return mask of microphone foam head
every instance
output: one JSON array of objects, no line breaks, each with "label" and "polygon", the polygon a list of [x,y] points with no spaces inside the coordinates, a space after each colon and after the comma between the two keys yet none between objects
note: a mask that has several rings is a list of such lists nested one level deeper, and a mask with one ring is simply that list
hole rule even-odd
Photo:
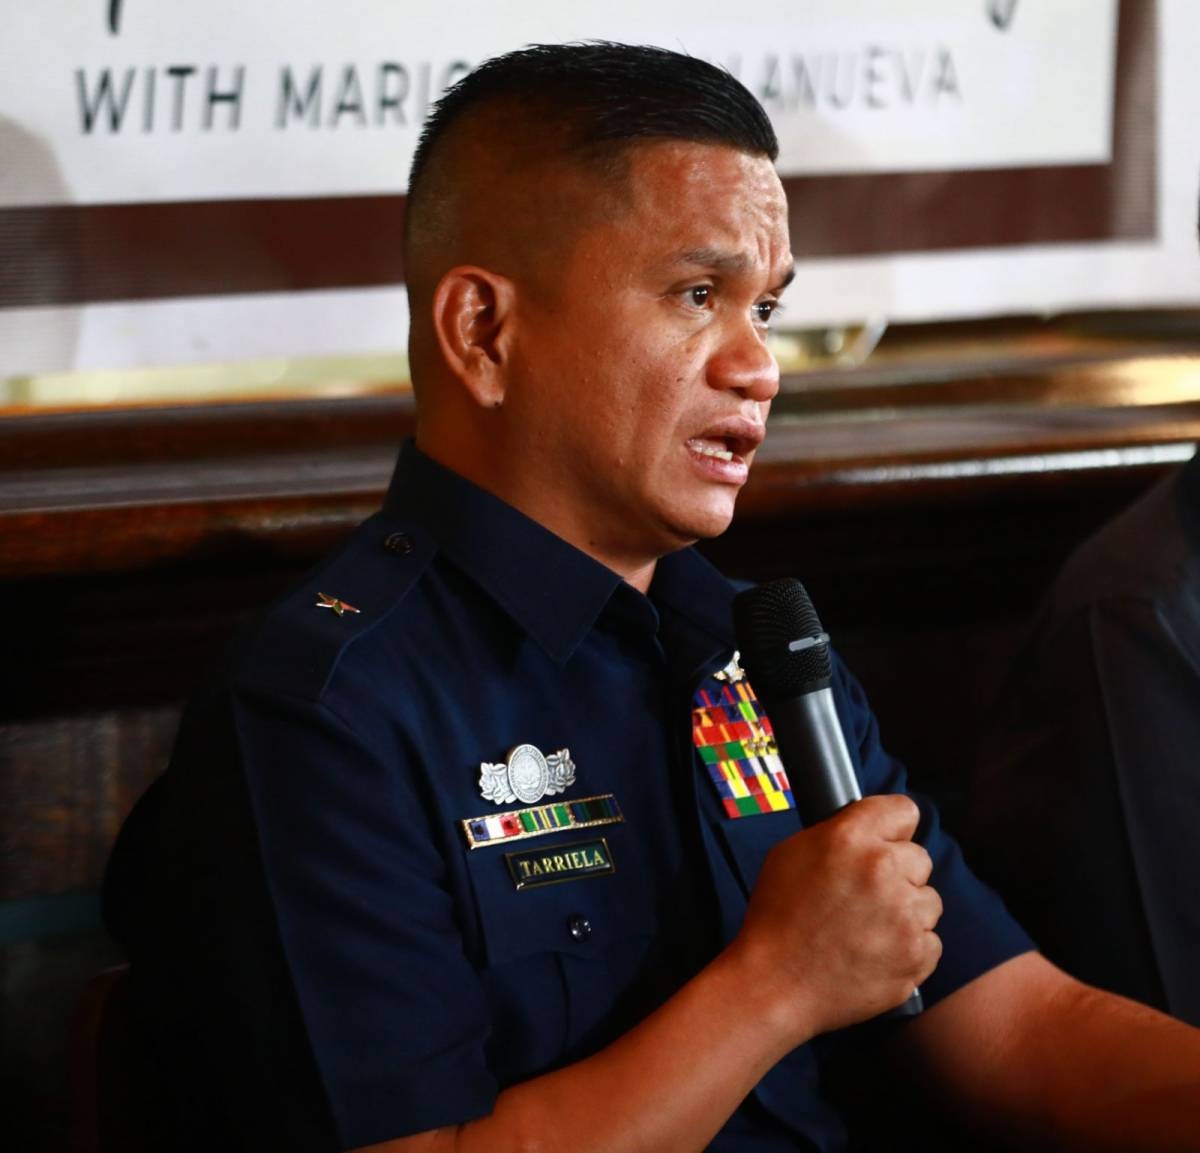
[{"label": "microphone foam head", "polygon": [[831,681],[832,665],[827,639],[794,651],[789,647],[793,642],[825,637],[819,618],[803,585],[793,578],[783,578],[747,590],[735,596],[732,607],[736,634],[742,663],[758,695],[766,700],[791,698],[826,687]]}]

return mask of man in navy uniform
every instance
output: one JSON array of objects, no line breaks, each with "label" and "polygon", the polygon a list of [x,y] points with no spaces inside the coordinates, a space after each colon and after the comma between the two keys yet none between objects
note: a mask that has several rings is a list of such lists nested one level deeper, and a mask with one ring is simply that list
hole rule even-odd
[{"label": "man in navy uniform", "polygon": [[911,801],[854,679],[835,662],[834,697],[866,798],[817,826],[802,829],[761,711],[734,658],[730,585],[687,546],[728,526],[779,382],[766,331],[793,270],[774,134],[751,94],[719,69],[671,52],[602,45],[532,48],[488,62],[445,96],[426,129],[412,169],[405,239],[418,436],[402,450],[384,509],[267,617],[217,689],[189,709],[170,769],[127,826],[110,874],[109,917],[132,954],[136,999],[170,1076],[187,1147],[264,1149],[773,1151],[844,1148],[845,1128],[823,1082],[828,1051],[879,1045],[879,1027],[847,1032],[924,990],[926,1013],[888,1031],[905,1067],[992,1131],[1047,1135],[1090,1149],[1199,1148],[1200,1034],[1170,1019],[1080,985],[1050,966],[969,870],[932,811]]}]

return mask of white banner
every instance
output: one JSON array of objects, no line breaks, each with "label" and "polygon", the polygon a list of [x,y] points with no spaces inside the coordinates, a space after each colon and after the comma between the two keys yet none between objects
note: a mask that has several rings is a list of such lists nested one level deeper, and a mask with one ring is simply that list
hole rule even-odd
[{"label": "white banner", "polygon": [[610,0],[602,14],[552,2],[460,0],[452,7],[381,0],[177,0],[153,5],[146,0],[5,0],[0,50],[0,206],[319,196],[403,191],[413,148],[432,99],[482,59],[529,42],[603,38],[663,45],[715,60],[739,76],[763,102],[781,135],[783,173],[906,171],[1104,162],[1110,153],[1117,0],[760,0],[731,22],[729,3]]},{"label": "white banner", "polygon": [[[680,48],[728,66],[763,100],[783,141],[782,171],[836,180],[889,181],[894,172],[951,183],[961,174],[1098,172],[1111,182],[1090,203],[1121,205],[1138,173],[1156,190],[1149,223],[1141,231],[1069,233],[1047,225],[1031,240],[958,240],[940,252],[936,243],[820,249],[834,255],[802,258],[787,300],[786,325],[798,328],[876,318],[901,321],[1200,302],[1200,261],[1195,236],[1200,140],[1193,126],[1200,101],[1200,6],[1193,0],[1156,0],[1156,37],[1139,39],[1126,65],[1151,78],[1138,129],[1149,142],[1131,169],[1108,163],[1113,155],[1117,16],[1151,0],[763,0],[736,13],[727,0],[610,0],[602,16],[548,0],[462,0],[452,7],[387,0],[159,0],[0,0],[0,302],[0,378],[66,370],[399,351],[406,341],[403,289],[380,280],[315,283],[310,291],[206,289],[147,299],[54,288],[55,253],[32,267],[44,245],[24,213],[57,228],[55,212],[105,213],[127,204],[169,209],[174,202],[291,201],[401,193],[422,118],[444,85],[490,54],[532,42],[601,37]],[[92,265],[64,273],[63,283],[91,284],[119,250],[101,246],[83,252]],[[982,199],[976,207],[1015,218],[1053,215],[1045,204]],[[851,212],[868,230],[897,207],[886,188]],[[104,244],[122,243],[137,230],[106,218]],[[1075,199],[1059,200],[1059,219],[1075,220]],[[142,273],[134,253],[124,283]]]}]

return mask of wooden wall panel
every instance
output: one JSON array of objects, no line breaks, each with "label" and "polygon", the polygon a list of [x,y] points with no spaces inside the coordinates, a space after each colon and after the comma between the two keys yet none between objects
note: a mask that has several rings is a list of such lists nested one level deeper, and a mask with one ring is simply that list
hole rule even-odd
[{"label": "wooden wall panel", "polygon": [[0,729],[0,902],[96,889],[119,825],[149,781],[165,766],[179,717],[176,706],[71,714],[14,722]]}]

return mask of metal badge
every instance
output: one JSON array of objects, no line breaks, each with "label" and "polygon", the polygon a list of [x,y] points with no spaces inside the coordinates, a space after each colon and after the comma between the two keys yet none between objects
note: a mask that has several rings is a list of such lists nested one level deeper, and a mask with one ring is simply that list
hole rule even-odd
[{"label": "metal badge", "polygon": [[341,616],[347,613],[356,614],[360,613],[359,609],[338,598],[329,596],[322,592],[318,592],[315,607],[331,609],[336,615]]},{"label": "metal badge", "polygon": [[534,745],[522,744],[509,751],[506,763],[481,763],[480,787],[482,796],[498,805],[506,804],[518,800],[526,804],[535,804],[545,796],[559,794],[575,783],[575,767],[567,748],[545,757]]},{"label": "metal badge", "polygon": [[743,680],[746,675],[740,664],[740,653],[735,651],[731,659],[724,668],[713,674],[714,679],[722,683],[736,683]]}]

